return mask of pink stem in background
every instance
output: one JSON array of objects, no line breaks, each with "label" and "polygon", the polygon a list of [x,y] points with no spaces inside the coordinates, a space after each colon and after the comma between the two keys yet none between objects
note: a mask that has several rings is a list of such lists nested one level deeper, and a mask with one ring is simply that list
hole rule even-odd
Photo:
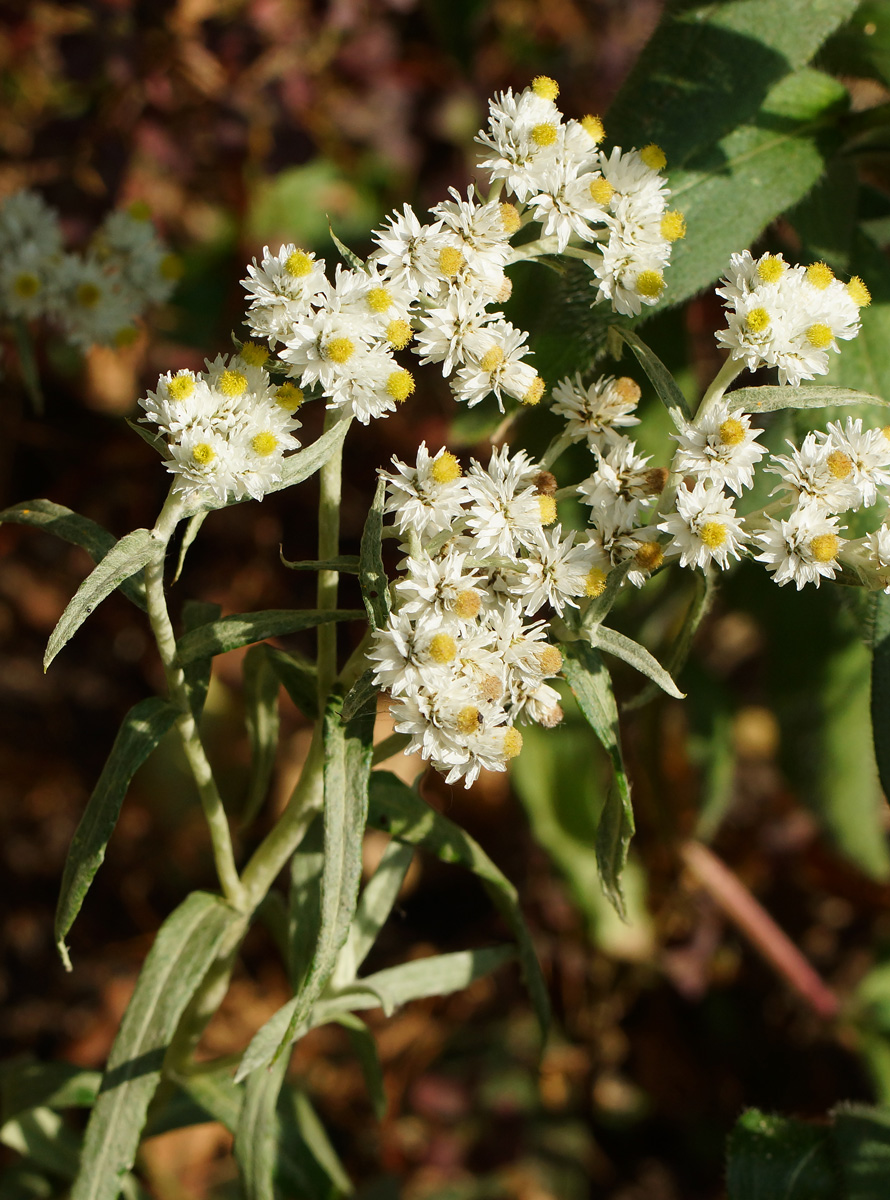
[{"label": "pink stem in background", "polygon": [[817,1015],[828,1020],[836,1018],[840,1009],[840,1000],[836,994],[823,980],[802,953],[732,871],[703,843],[688,840],[679,847],[682,862],[730,920],[734,922],[764,958]]}]

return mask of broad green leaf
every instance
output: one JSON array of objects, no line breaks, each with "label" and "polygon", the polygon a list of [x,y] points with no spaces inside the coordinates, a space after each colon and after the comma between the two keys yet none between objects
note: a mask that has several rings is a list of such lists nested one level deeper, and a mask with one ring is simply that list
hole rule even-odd
[{"label": "broad green leaf", "polygon": [[304,481],[320,469],[323,464],[339,450],[345,438],[351,423],[351,418],[344,418],[322,434],[309,446],[284,459],[282,466],[282,480],[266,489],[269,492],[274,492]]},{"label": "broad green leaf", "polygon": [[243,668],[245,717],[251,749],[251,766],[248,792],[241,818],[243,826],[252,823],[265,801],[274,770],[278,742],[279,726],[278,696],[281,684],[279,675],[269,660],[268,649],[265,645],[257,645],[250,648],[245,656]]},{"label": "broad green leaf", "polygon": [[846,92],[835,80],[818,72],[808,70],[784,78],[765,99],[763,109],[750,124],[740,126],[719,142],[701,150],[670,175],[671,203],[686,215],[688,233],[684,240],[674,243],[671,261],[664,274],[667,285],[661,305],[667,307],[679,303],[711,284],[727,267],[731,254],[752,244],[770,222],[801,200],[818,180],[825,169],[825,157],[837,140],[834,130],[835,116],[845,103]]},{"label": "broad green leaf", "polygon": [[861,189],[849,159],[840,155],[830,162],[824,176],[810,192],[786,217],[803,244],[800,259],[831,262],[846,277],[855,271],[850,261],[858,222]]},{"label": "broad green leaf", "polygon": [[280,559],[283,566],[291,570],[308,571],[334,570],[340,572],[357,574],[359,570],[359,557],[354,555],[347,555],[325,560],[308,560],[290,561],[281,554]]},{"label": "broad green leaf", "polygon": [[172,582],[176,583],[181,575],[187,553],[210,511],[205,509],[194,514],[188,519],[181,538],[177,559],[177,563]]},{"label": "broad green leaf", "polygon": [[838,1200],[841,1195],[838,1176],[832,1160],[829,1132],[827,1128],[780,1117],[770,1116],[751,1108],[739,1118],[729,1138],[727,1180],[729,1200]]},{"label": "broad green leaf", "polygon": [[861,1105],[843,1104],[833,1110],[832,1140],[835,1152],[835,1159],[842,1182],[844,1200],[886,1200],[890,1175],[890,1112]]},{"label": "broad green leaf", "polygon": [[873,652],[871,674],[871,699],[870,703],[872,732],[875,757],[884,796],[890,798],[890,596],[880,591],[872,599],[873,625]]},{"label": "broad green leaf", "polygon": [[[212,660],[210,655],[203,658],[196,658],[185,666],[183,670],[191,708],[195,719],[199,720],[202,714],[211,678]],[[187,634],[220,618],[221,606],[216,603],[188,599],[183,606],[182,613],[183,627]]]},{"label": "broad green leaf", "polygon": [[832,383],[842,387],[864,391],[872,395],[890,398],[890,266],[884,253],[867,234],[859,230],[854,239],[850,257],[851,270],[861,276],[871,292],[872,304],[860,310],[861,331],[856,338],[843,344],[840,354],[831,356],[831,367],[828,378]]},{"label": "broad green leaf", "polygon": [[0,1142],[27,1158],[40,1168],[68,1180],[73,1179],[77,1171],[80,1157],[80,1140],[73,1130],[67,1126],[59,1114],[47,1107],[38,1107],[25,1112],[5,1122],[0,1129]]},{"label": "broad green leaf", "polygon": [[277,1114],[278,1100],[289,1062],[289,1055],[283,1055],[267,1070],[255,1071],[246,1082],[244,1099],[236,1131],[233,1152],[240,1171],[245,1200],[275,1200],[275,1180],[280,1132]]},{"label": "broad green leaf", "polygon": [[86,894],[99,867],[104,859],[107,844],[116,824],[124,798],[133,776],[175,721],[178,712],[171,704],[158,698],[150,698],[135,705],[125,717],[102,772],[74,835],[65,864],[55,918],[56,945],[66,969],[71,970],[71,965],[65,939],[81,907]]},{"label": "broad green leaf", "polygon": [[98,604],[114,590],[143,568],[161,548],[149,529],[137,529],[120,540],[100,561],[80,586],[66,608],[49,639],[44,659],[44,669],[47,669],[57,654]]},{"label": "broad green leaf", "polygon": [[394,839],[425,849],[443,861],[466,867],[482,880],[493,903],[507,923],[517,943],[522,971],[542,1032],[546,1035],[550,1018],[548,993],[531,937],[522,914],[516,889],[475,841],[465,831],[427,805],[420,796],[390,772],[376,771],[371,775],[369,823],[389,833]]},{"label": "broad green leaf", "polygon": [[599,649],[623,660],[650,679],[669,695],[678,699],[683,699],[684,695],[677,687],[670,675],[646,648],[619,632],[600,624],[594,627],[590,634],[592,644]]},{"label": "broad green leaf", "polygon": [[389,615],[388,582],[382,558],[383,511],[386,497],[386,481],[381,475],[378,479],[373,501],[368,513],[362,534],[359,575],[363,599],[372,628],[377,629],[385,625]]},{"label": "broad green leaf", "polygon": [[[362,868],[362,842],[368,811],[368,780],[372,753],[373,715],[360,717],[347,724],[341,722],[342,698],[332,695],[324,722],[324,856],[320,890],[320,915],[317,939],[311,964],[300,984],[295,1008],[285,1035],[274,1053],[280,1054],[289,1047],[294,1034],[306,1020],[332,973],[354,917]],[[264,1049],[259,1062],[257,1047],[262,1047],[262,1028],[249,1046],[239,1069],[238,1078],[243,1078],[270,1060]]]},{"label": "broad green leaf", "polygon": [[365,613],[361,610],[336,610],[328,612],[292,610],[269,610],[253,614],[234,614],[202,626],[180,638],[177,647],[177,659],[183,666],[193,661],[229,651],[267,638],[287,635],[333,621],[365,620]]},{"label": "broad green leaf", "polygon": [[726,0],[719,4],[685,3],[668,6],[663,20],[641,54],[610,109],[606,123],[609,140],[627,147],[655,142],[665,150],[670,168],[684,164],[698,151],[710,149],[743,121],[751,119],[786,73],[804,68],[825,40],[856,12],[857,0],[784,0],[780,6],[773,0]]},{"label": "broad green leaf", "polygon": [[87,1125],[81,1165],[71,1193],[71,1200],[117,1200],[123,1173],[132,1167],[149,1102],[161,1077],[164,1055],[187,1005],[223,946],[242,931],[242,919],[217,896],[194,891],[162,925],[143,967],[110,1054],[98,1100]]},{"label": "broad green leaf", "polygon": [[101,1082],[101,1073],[82,1069],[65,1062],[42,1062],[25,1060],[0,1064],[0,1124],[22,1112],[37,1107],[60,1109],[70,1107],[92,1107]]},{"label": "broad green leaf", "polygon": [[875,395],[842,387],[826,386],[806,386],[794,387],[786,385],[741,388],[728,393],[725,398],[731,411],[743,411],[747,413],[771,412],[786,409],[801,409],[868,404],[886,405],[888,402]]},{"label": "broad green leaf", "polygon": [[314,719],[318,716],[317,693],[317,674],[314,666],[296,654],[283,651],[267,645],[268,660],[277,672],[282,684],[295,705],[307,718]]},{"label": "broad green leaf", "polygon": [[596,850],[603,890],[617,911],[624,915],[624,902],[621,887],[621,875],[626,863],[628,850],[635,826],[630,796],[630,787],[623,764],[617,708],[609,674],[597,649],[578,642],[565,646],[564,674],[584,715],[612,762],[614,782],[607,795],[601,812],[596,835]]},{"label": "broad green leaf", "polygon": [[[116,539],[101,526],[63,506],[44,499],[35,499],[15,505],[0,512],[0,525],[4,522],[25,525],[44,530],[87,551],[96,563],[100,562],[117,543]],[[146,606],[144,583],[140,577],[132,577],[121,583],[120,589],[131,601],[144,610]]]},{"label": "broad green leaf", "polygon": [[825,68],[837,74],[875,79],[885,84],[890,84],[890,15],[887,0],[867,0],[860,4],[851,20],[828,40],[820,55],[820,61]]},{"label": "broad green leaf", "polygon": [[337,1022],[347,1030],[353,1050],[361,1066],[373,1112],[378,1121],[382,1121],[386,1114],[387,1102],[383,1072],[374,1035],[365,1022],[351,1013],[345,1013],[337,1018]]},{"label": "broad green leaf", "polygon": [[685,397],[670,373],[661,361],[638,336],[634,331],[616,324],[612,327],[629,346],[642,366],[661,400],[667,409],[677,429],[683,430],[688,422],[692,421],[692,413]]}]

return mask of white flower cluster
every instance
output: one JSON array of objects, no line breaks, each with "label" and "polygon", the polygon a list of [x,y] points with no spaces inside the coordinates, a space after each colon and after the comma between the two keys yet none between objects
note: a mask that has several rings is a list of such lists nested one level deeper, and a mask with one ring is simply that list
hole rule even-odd
[{"label": "white flower cluster", "polygon": [[817,262],[805,267],[786,264],[781,254],[766,254],[755,260],[748,251],[732,255],[730,267],[716,293],[723,298],[729,314],[727,328],[717,334],[718,343],[729,349],[731,357],[744,363],[750,371],[762,367],[777,367],[780,383],[794,385],[827,373],[829,366],[828,349],[838,350],[837,341],[853,339],[859,332],[859,309],[870,302],[869,292],[862,280],[854,276],[846,285],[836,278],[828,264]]},{"label": "white flower cluster", "polygon": [[280,480],[285,454],[301,445],[292,432],[301,426],[293,414],[302,400],[301,392],[289,381],[275,387],[262,364],[268,356],[266,349],[247,342],[239,354],[228,360],[220,355],[200,373],[183,370],[159,377],[157,389],[139,401],[147,414],[141,420],[155,424],[167,443],[167,469],[175,476],[175,489],[209,508],[250,496],[258,500]]},{"label": "white flower cluster", "polygon": [[418,751],[452,782],[462,777],[469,787],[483,767],[498,771],[521,750],[522,738],[515,721],[534,721],[550,727],[562,719],[558,693],[545,680],[560,673],[561,652],[546,640],[549,625],[536,615],[546,608],[560,613],[589,592],[594,552],[590,544],[574,545],[574,533],[563,535],[559,526],[547,529],[556,518],[553,477],[519,451],[511,457],[507,447],[493,453],[487,468],[474,459],[464,476],[456,457],[443,449],[432,457],[422,443],[413,466],[394,460],[395,471],[388,475],[387,511],[393,513],[406,555],[403,576],[393,585],[394,606],[387,626],[378,631],[369,657],[375,665],[375,682],[390,693],[396,730],[411,736],[408,752]]},{"label": "white flower cluster", "polygon": [[[517,203],[499,202],[500,182],[486,202],[470,187],[465,197],[453,189],[423,223],[407,204],[371,235],[376,248],[365,265],[338,268],[331,282],[322,260],[290,243],[253,261],[243,282],[250,299],[246,322],[254,335],[267,340],[303,388],[318,387],[331,408],[342,409],[365,423],[391,411],[414,391],[414,378],[393,356],[411,343],[422,364],[439,363],[457,399],[471,407],[493,393],[502,411],[504,397],[535,405],[543,396],[544,384],[528,361],[527,334],[513,326],[496,307],[512,294],[506,267],[519,260],[566,252],[571,240],[594,272],[598,299],[607,298],[618,312],[635,313],[661,296],[671,242],[685,233],[682,215],[666,211],[667,192],[660,171],[665,158],[656,146],[624,154],[617,148],[607,157],[596,148],[604,135],[598,117],[566,122],[554,103],[559,88],[542,76],[516,98],[510,91],[492,101],[489,125],[477,138],[491,153],[481,163],[495,181],[503,180]],[[535,242],[511,245],[512,237],[533,221],[540,223],[542,236]]]},{"label": "white flower cluster", "polygon": [[139,335],[135,323],[149,307],[167,300],[179,275],[178,260],[167,252],[142,206],[109,214],[83,253],[65,252],[58,216],[37,194],[25,191],[8,196],[0,205],[0,317],[27,320],[46,318],[59,328],[69,342],[84,349],[93,344],[127,345]]}]

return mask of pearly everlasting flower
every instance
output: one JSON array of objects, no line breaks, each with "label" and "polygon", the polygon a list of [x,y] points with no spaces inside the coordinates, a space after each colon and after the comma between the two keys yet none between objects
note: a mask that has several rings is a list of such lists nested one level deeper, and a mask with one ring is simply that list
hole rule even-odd
[{"label": "pearly everlasting flower", "polygon": [[799,507],[811,505],[827,513],[843,512],[860,503],[861,495],[854,478],[854,464],[851,456],[828,441],[825,436],[812,432],[807,435],[799,448],[788,442],[792,454],[772,456],[766,470],[780,476],[787,488],[791,490]]},{"label": "pearly everlasting flower", "polygon": [[441,306],[430,307],[422,319],[416,338],[415,353],[419,355],[421,364],[442,363],[443,376],[450,376],[455,367],[470,361],[480,361],[491,344],[486,334],[487,327],[493,322],[503,320],[503,313],[486,311],[486,298],[466,290],[450,292]]},{"label": "pearly everlasting flower", "polygon": [[486,326],[483,342],[485,348],[478,358],[474,356],[457,373],[451,387],[457,399],[473,407],[493,391],[499,407],[503,412],[503,396],[507,395],[529,404],[537,403],[543,393],[543,383],[533,368],[521,360],[530,352],[525,343],[528,335],[507,322],[498,321]]},{"label": "pearly everlasting flower", "polygon": [[719,487],[727,487],[737,495],[753,485],[754,468],[766,452],[756,441],[760,431],[750,429],[750,416],[739,411],[731,412],[728,403],[722,402],[710,408],[704,417],[686,425],[676,437],[679,447],[674,462],[674,469],[684,474],[691,474],[703,482],[709,482]]},{"label": "pearly everlasting flower", "polygon": [[573,379],[565,378],[553,388],[551,410],[566,419],[568,432],[573,441],[587,439],[592,448],[599,450],[607,440],[616,436],[614,430],[639,424],[639,418],[633,415],[641,394],[639,386],[629,377],[615,378],[611,376],[602,376],[585,388],[579,373]]},{"label": "pearly everlasting flower", "polygon": [[425,225],[421,223],[410,206],[405,204],[402,214],[394,213],[387,220],[386,226],[374,232],[372,237],[378,248],[371,256],[370,262],[378,266],[395,285],[403,286],[413,294],[420,293],[435,295],[441,288],[443,279],[440,257],[448,242],[442,231],[442,222],[438,221]]},{"label": "pearly everlasting flower", "polygon": [[540,469],[521,449],[511,459],[509,447],[505,445],[492,453],[487,470],[477,462],[473,462],[466,478],[466,489],[471,502],[467,517],[467,526],[479,551],[515,558],[519,547],[534,541],[542,526],[542,504],[534,483]]},{"label": "pearly everlasting flower", "polygon": [[748,537],[735,513],[732,503],[717,486],[698,483],[690,490],[681,487],[676,495],[677,510],[658,525],[658,529],[672,536],[669,551],[680,554],[680,566],[705,569],[713,561],[724,570],[728,568],[730,555],[737,559]]},{"label": "pearly everlasting flower", "polygon": [[878,488],[890,485],[890,441],[883,430],[875,428],[863,430],[862,419],[847,417],[843,425],[839,422],[828,423],[825,445],[833,462],[841,458],[845,465],[849,463],[849,482],[857,490],[860,504],[867,507],[875,503],[878,497]]},{"label": "pearly everlasting flower", "polygon": [[577,599],[586,595],[588,579],[597,557],[596,548],[589,541],[574,545],[575,532],[571,531],[564,536],[558,524],[553,530],[542,531],[528,547],[522,597],[526,615],[533,615],[549,604],[560,615],[565,606],[577,607]]},{"label": "pearly everlasting flower", "polygon": [[614,521],[619,524],[630,525],[637,521],[641,509],[660,493],[666,480],[667,471],[649,468],[650,457],[638,455],[633,439],[616,434],[601,456],[593,473],[577,487],[577,491],[583,502],[597,511],[597,519]]},{"label": "pearly everlasting flower", "polygon": [[754,534],[754,539],[763,552],[755,556],[757,561],[764,562],[774,581],[781,587],[792,580],[800,591],[806,583],[813,583],[818,587],[822,578],[833,578],[839,568],[838,555],[846,541],[839,536],[838,518],[820,513],[813,505],[796,509],[787,520],[769,519],[767,528]]},{"label": "pearly everlasting flower", "polygon": [[443,448],[432,457],[423,441],[418,448],[415,466],[411,467],[394,458],[395,473],[381,473],[388,485],[385,511],[396,515],[396,528],[403,534],[413,531],[418,537],[431,537],[451,528],[463,510],[462,506],[468,495],[460,466],[455,456]]},{"label": "pearly everlasting flower", "polygon": [[865,537],[865,547],[868,557],[868,566],[876,573],[879,584],[886,594],[890,594],[890,529],[885,523]]}]

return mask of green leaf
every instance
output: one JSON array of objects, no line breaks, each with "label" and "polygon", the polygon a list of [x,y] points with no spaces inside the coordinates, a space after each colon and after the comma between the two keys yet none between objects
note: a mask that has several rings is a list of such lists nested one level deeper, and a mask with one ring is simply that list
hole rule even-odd
[{"label": "green leaf", "polygon": [[854,271],[860,275],[872,294],[872,304],[860,310],[861,331],[855,339],[844,344],[842,353],[833,356],[829,376],[831,382],[840,386],[864,391],[872,395],[890,396],[890,266],[883,251],[860,229],[854,238],[850,259]]},{"label": "green leaf", "polygon": [[359,577],[363,598],[371,627],[377,629],[385,625],[389,616],[389,605],[388,582],[384,567],[382,556],[383,511],[386,498],[386,481],[381,475],[377,482],[375,493],[364,527],[361,542]]},{"label": "green leaf", "polygon": [[311,1194],[325,1200],[331,1197],[331,1184],[335,1195],[351,1195],[355,1190],[307,1094],[300,1088],[285,1085],[279,1099],[279,1114],[286,1154],[278,1163],[283,1186],[291,1179],[293,1166],[299,1164],[302,1175],[308,1177]]},{"label": "green leaf", "polygon": [[294,653],[286,652],[271,646],[267,646],[268,660],[277,673],[281,682],[291,699],[304,716],[313,719],[317,717],[317,674],[314,666]]},{"label": "green leaf", "polygon": [[837,1200],[841,1194],[837,1174],[832,1162],[828,1128],[785,1118],[769,1116],[753,1108],[740,1116],[729,1139],[727,1180],[729,1200]]},{"label": "green leaf", "polygon": [[420,796],[390,772],[376,771],[371,775],[369,823],[391,834],[394,839],[425,849],[443,861],[466,867],[482,880],[492,901],[507,923],[517,943],[522,971],[542,1032],[546,1036],[550,1018],[548,993],[531,937],[522,914],[516,889],[475,841],[465,831],[427,805]]},{"label": "green leaf", "polygon": [[786,409],[801,409],[868,404],[887,405],[888,402],[875,395],[842,387],[828,386],[806,386],[794,387],[785,385],[741,388],[728,393],[725,398],[731,411],[743,411],[747,413],[771,412]]},{"label": "green leaf", "polygon": [[34,348],[28,323],[21,316],[12,320],[22,378],[35,415],[41,418],[44,414],[45,405]]},{"label": "green leaf", "polygon": [[12,1061],[0,1065],[0,1123],[4,1123],[20,1113],[36,1107],[59,1109],[70,1107],[91,1107],[95,1100],[101,1081],[101,1073],[82,1069],[63,1062]]},{"label": "green leaf", "polygon": [[844,1104],[833,1110],[834,1125],[832,1135],[835,1151],[835,1158],[842,1182],[844,1200],[886,1200],[888,1180],[890,1180],[890,1112],[860,1105]]},{"label": "green leaf", "polygon": [[311,476],[340,449],[351,423],[351,418],[345,417],[321,435],[315,442],[283,460],[281,481],[268,487],[267,492],[274,492],[298,484]]},{"label": "green leaf", "polygon": [[872,611],[874,615],[872,668],[871,673],[871,722],[875,757],[881,783],[885,797],[890,797],[890,597],[882,591],[875,594],[872,600]]},{"label": "green leaf", "polygon": [[614,774],[614,785],[609,791],[601,812],[596,835],[596,851],[603,890],[620,915],[624,915],[624,902],[621,886],[621,878],[635,826],[630,796],[630,786],[624,769],[617,708],[609,674],[597,650],[579,642],[566,645],[563,668],[565,676],[585,717],[611,760]]},{"label": "green leaf", "polygon": [[242,825],[246,826],[252,823],[265,801],[274,771],[279,732],[278,696],[281,684],[278,672],[269,660],[269,646],[257,645],[250,648],[245,656],[243,668],[245,716],[251,750],[251,765],[249,787],[241,819]]},{"label": "green leaf", "polygon": [[337,1018],[337,1023],[346,1029],[354,1052],[362,1070],[374,1114],[378,1121],[382,1121],[386,1115],[387,1101],[383,1072],[374,1035],[364,1021],[350,1013],[344,1013]]},{"label": "green leaf", "polygon": [[669,674],[646,648],[617,631],[602,625],[597,625],[590,633],[591,641],[594,646],[624,661],[649,678],[668,694],[674,698],[683,699],[685,694],[680,691]]},{"label": "green leaf", "polygon": [[294,610],[268,610],[251,614],[234,614],[200,627],[182,636],[177,645],[177,659],[183,666],[196,660],[227,652],[267,638],[287,635],[333,621],[365,620],[365,613],[361,610],[310,611]]},{"label": "green leaf", "polygon": [[60,1115],[47,1107],[37,1107],[5,1122],[0,1129],[0,1142],[27,1158],[41,1168],[66,1180],[73,1179],[77,1171],[80,1157],[80,1139],[64,1122]]},{"label": "green leaf", "polygon": [[177,718],[176,709],[166,701],[151,697],[135,705],[125,717],[102,772],[74,835],[65,864],[55,918],[56,945],[67,970],[71,966],[65,939],[79,911],[96,872],[104,859],[106,847],[117,821],[122,803],[134,774],[145,761]]},{"label": "green leaf", "polygon": [[516,949],[512,946],[498,946],[489,948],[461,951],[414,960],[378,972],[357,981],[376,996],[386,1012],[391,1012],[412,1000],[448,994],[462,990],[475,981],[516,957]]},{"label": "green leaf", "polygon": [[246,1200],[275,1200],[274,1184],[280,1135],[277,1113],[278,1100],[289,1062],[289,1056],[283,1055],[267,1070],[254,1072],[246,1083],[244,1099],[236,1131],[233,1152],[241,1174],[241,1179]]},{"label": "green leaf", "polygon": [[325,560],[310,560],[292,561],[285,558],[282,553],[280,557],[281,564],[289,569],[301,571],[313,571],[332,570],[357,574],[359,570],[359,557],[354,555],[347,555]]},{"label": "green leaf", "polygon": [[[203,658],[197,658],[186,665],[183,670],[191,708],[196,720],[200,720],[208,692],[212,667],[212,660],[210,655]],[[188,599],[183,606],[182,613],[183,628],[188,633],[219,619],[222,607],[216,603]]]},{"label": "green leaf", "polygon": [[334,232],[330,222],[328,222],[328,228],[330,236],[341,256],[351,269],[367,274],[367,268],[363,260],[340,240]]},{"label": "green leaf", "polygon": [[858,7],[851,21],[831,37],[822,50],[820,61],[825,68],[837,74],[876,79],[885,84],[890,83],[890,21],[888,17],[887,0],[864,0]]},{"label": "green leaf", "polygon": [[351,962],[354,976],[365,960],[392,910],[414,855],[413,847],[409,844],[404,844],[394,839],[387,846],[373,875],[364,888],[359,899],[353,923],[343,953]]},{"label": "green leaf", "polygon": [[[0,512],[0,523],[14,523],[46,530],[65,541],[83,548],[98,564],[116,544],[117,540],[101,526],[63,506],[44,499],[36,499],[15,505]],[[144,584],[141,577],[133,577],[122,583],[119,590],[144,611],[146,605]]]},{"label": "green leaf", "polygon": [[209,512],[205,509],[193,514],[188,520],[181,538],[176,567],[172,582],[176,583],[181,576],[186,556]]},{"label": "green leaf", "polygon": [[[362,842],[368,811],[368,781],[372,753],[374,715],[360,717],[347,725],[341,722],[342,698],[335,695],[330,699],[324,722],[324,857],[320,891],[320,917],[317,941],[310,967],[301,982],[296,1005],[286,1033],[275,1053],[280,1054],[289,1047],[294,1034],[306,1020],[332,973],[354,917],[362,868]],[[263,1046],[261,1058],[257,1049],[263,1033],[262,1028],[249,1046],[239,1070],[238,1078],[244,1078],[270,1059]]]},{"label": "green leaf", "polygon": [[126,418],[127,425],[147,444],[160,455],[163,459],[167,460],[172,457],[168,444],[162,435],[152,432],[143,425]]},{"label": "green leaf", "polygon": [[607,128],[610,140],[626,147],[654,142],[665,150],[670,168],[683,164],[698,151],[708,149],[757,112],[770,92],[791,71],[798,71],[808,63],[823,42],[857,10],[857,0],[784,0],[778,7],[773,0],[733,0],[721,3],[670,5],[609,110]]},{"label": "green leaf", "polygon": [[667,409],[677,429],[682,431],[693,418],[688,402],[667,368],[634,331],[617,324],[612,327],[629,346],[647,374],[659,397]]},{"label": "green leaf", "polygon": [[117,1200],[123,1173],[132,1167],[149,1102],[160,1079],[164,1055],[185,1009],[224,944],[243,931],[243,920],[217,896],[194,891],[162,925],[143,967],[110,1054],[98,1100],[87,1125],[81,1166],[72,1190],[71,1200]]},{"label": "green leaf", "polygon": [[215,1120],[219,1122],[230,1132],[236,1132],[244,1099],[245,1090],[231,1079],[228,1070],[217,1072],[195,1072],[177,1077],[177,1081],[182,1089]]},{"label": "green leaf", "polygon": [[17,1163],[0,1173],[0,1200],[53,1200],[57,1188],[46,1176],[36,1171],[27,1161]]},{"label": "green leaf", "polygon": [[288,917],[289,971],[294,991],[298,993],[310,970],[321,927],[321,880],[324,867],[324,848],[325,836],[323,815],[319,813],[311,823],[291,861]]},{"label": "green leaf", "polygon": [[110,549],[80,586],[65,610],[50,637],[44,659],[45,670],[95,607],[115,589],[143,568],[161,548],[149,529],[137,529],[120,540]]},{"label": "green leaf", "polygon": [[376,710],[377,696],[380,690],[378,685],[374,683],[374,668],[369,668],[359,678],[347,694],[343,702],[342,717],[345,721],[351,720],[363,713],[367,714]]}]

